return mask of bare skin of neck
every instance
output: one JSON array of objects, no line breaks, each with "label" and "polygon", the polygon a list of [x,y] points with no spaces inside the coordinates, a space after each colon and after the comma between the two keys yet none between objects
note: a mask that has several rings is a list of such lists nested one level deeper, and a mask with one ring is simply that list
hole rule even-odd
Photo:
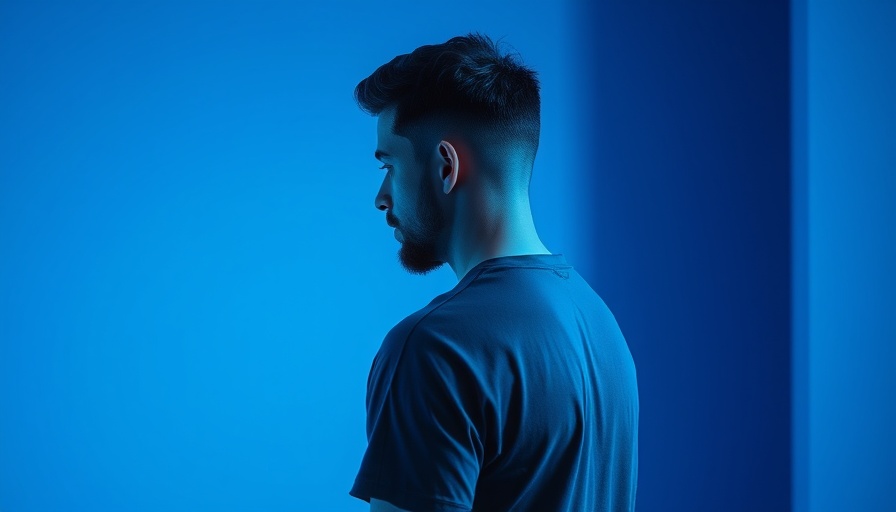
[{"label": "bare skin of neck", "polygon": [[447,262],[455,272],[459,282],[474,267],[483,261],[497,257],[534,254],[551,254],[538,237],[531,212],[528,198],[519,199],[513,202],[505,201],[499,208],[494,201],[488,201],[481,197],[474,197],[468,194],[462,194],[457,203],[448,245],[451,249],[446,256]]}]

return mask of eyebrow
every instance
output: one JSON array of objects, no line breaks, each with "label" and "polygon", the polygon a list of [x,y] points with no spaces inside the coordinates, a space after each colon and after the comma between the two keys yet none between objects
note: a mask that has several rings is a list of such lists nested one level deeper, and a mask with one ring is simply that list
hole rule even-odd
[{"label": "eyebrow", "polygon": [[381,160],[381,157],[385,156],[386,157],[390,157],[391,155],[384,151],[377,149],[374,154],[374,156],[377,160]]}]

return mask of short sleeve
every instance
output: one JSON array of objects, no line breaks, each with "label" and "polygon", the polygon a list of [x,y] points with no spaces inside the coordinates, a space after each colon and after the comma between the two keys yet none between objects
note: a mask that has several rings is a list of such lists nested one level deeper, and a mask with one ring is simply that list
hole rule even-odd
[{"label": "short sleeve", "polygon": [[414,511],[468,511],[472,509],[475,488],[483,458],[481,398],[475,367],[453,341],[418,326],[399,349],[376,360],[368,384],[367,415],[368,446],[350,494],[367,502],[371,497],[387,501],[398,507]]}]

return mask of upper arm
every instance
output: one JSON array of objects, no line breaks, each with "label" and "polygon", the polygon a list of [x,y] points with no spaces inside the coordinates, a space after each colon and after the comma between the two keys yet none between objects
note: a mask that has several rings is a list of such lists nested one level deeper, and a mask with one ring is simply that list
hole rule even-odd
[{"label": "upper arm", "polygon": [[370,512],[411,512],[404,509],[399,508],[386,501],[381,500],[374,498],[370,498]]},{"label": "upper arm", "polygon": [[[451,340],[435,334],[418,330],[412,344],[406,345],[393,370],[382,380],[374,379],[368,402],[368,446],[351,492],[353,496],[371,501],[371,511],[401,511],[400,506],[410,510],[453,512],[470,511],[485,450],[480,435],[483,426],[478,379],[465,353],[455,348]],[[397,508],[377,509],[372,496],[378,496],[380,501]]]}]

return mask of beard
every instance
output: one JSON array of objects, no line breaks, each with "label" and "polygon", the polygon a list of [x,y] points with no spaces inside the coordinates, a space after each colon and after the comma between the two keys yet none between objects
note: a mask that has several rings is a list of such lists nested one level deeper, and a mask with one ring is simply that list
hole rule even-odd
[{"label": "beard", "polygon": [[441,267],[445,262],[440,260],[437,254],[438,241],[444,227],[444,217],[439,207],[435,193],[430,184],[425,180],[421,179],[421,187],[418,194],[418,198],[412,212],[413,218],[407,223],[399,224],[393,217],[391,221],[398,226],[401,237],[401,246],[398,252],[398,259],[401,265],[411,274],[424,275]]}]

